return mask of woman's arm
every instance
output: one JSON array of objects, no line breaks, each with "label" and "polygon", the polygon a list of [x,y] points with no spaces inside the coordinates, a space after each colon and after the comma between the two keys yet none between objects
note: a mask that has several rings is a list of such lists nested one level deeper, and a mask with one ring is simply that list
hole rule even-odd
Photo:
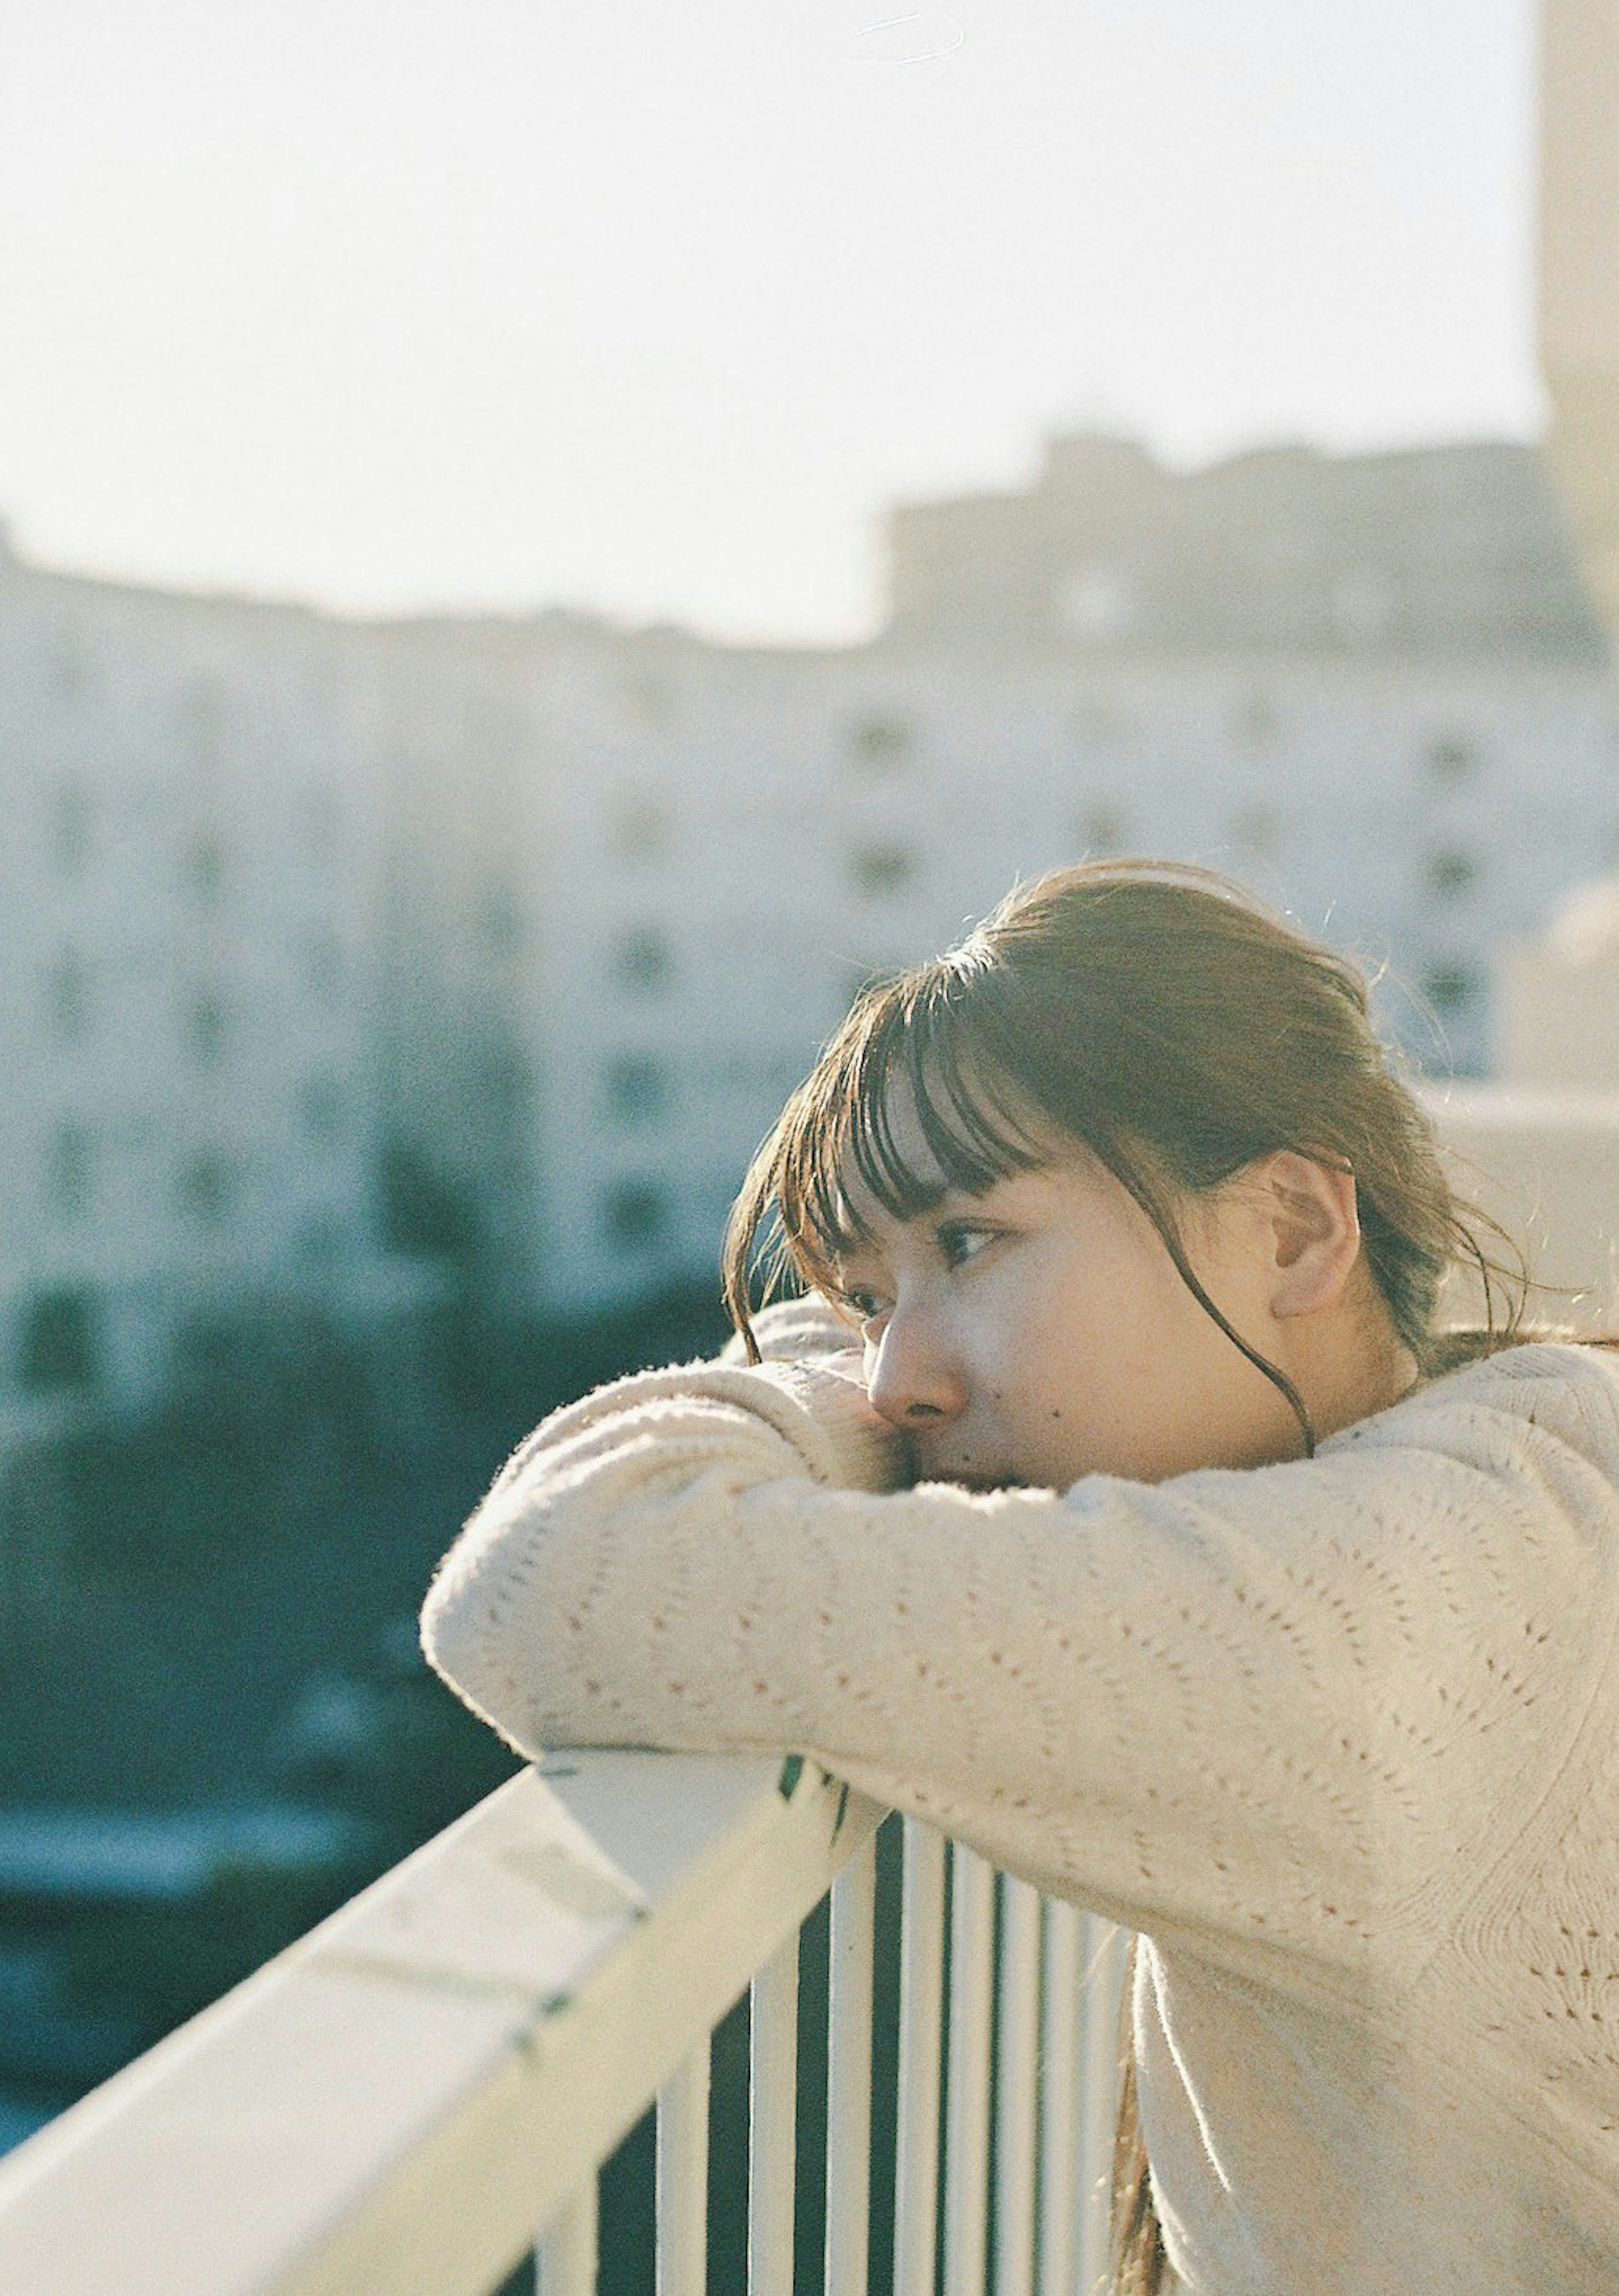
[{"label": "woman's arm", "polygon": [[[1068,1493],[881,1488],[903,1476],[903,1459],[854,1386],[824,1367],[710,1365],[649,1375],[605,1390],[547,1423],[503,1476],[446,1562],[423,1619],[432,1663],[523,1752],[570,1742],[808,1752],[874,1794],[933,1819],[1031,1877],[1159,1932],[1263,1965],[1278,1946],[1352,1958],[1367,1926],[1479,1869],[1567,1743],[1612,1616],[1619,1522],[1611,1480],[1582,1473],[1585,1528],[1576,1529],[1563,1485],[1578,1466],[1555,1432],[1554,1383],[1525,1426],[1453,1379],[1294,1466],[1194,1474],[1155,1488],[1091,1477]],[[1546,1641],[1524,1633],[1524,1617],[1549,1621]],[[1603,1548],[1589,1502],[1607,1506]]]}]

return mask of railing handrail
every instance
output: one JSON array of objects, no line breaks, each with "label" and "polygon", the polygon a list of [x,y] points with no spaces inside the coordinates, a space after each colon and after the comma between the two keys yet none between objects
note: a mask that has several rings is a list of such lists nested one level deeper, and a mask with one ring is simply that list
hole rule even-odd
[{"label": "railing handrail", "polygon": [[0,2162],[0,2288],[51,2296],[479,2296],[507,2273],[874,1832],[883,1812],[812,1767],[746,1759],[594,1752],[571,1755],[511,1782],[270,1964]]}]

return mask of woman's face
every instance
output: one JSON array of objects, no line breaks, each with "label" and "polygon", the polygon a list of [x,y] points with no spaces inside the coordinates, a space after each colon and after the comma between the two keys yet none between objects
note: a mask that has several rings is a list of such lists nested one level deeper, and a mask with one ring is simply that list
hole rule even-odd
[{"label": "woman's face", "polygon": [[[1097,1158],[1079,1149],[1048,1167],[1007,1178],[978,1196],[942,1190],[933,1208],[901,1222],[854,1186],[849,1201],[871,1236],[838,1265],[844,1306],[860,1320],[866,1378],[875,1408],[913,1438],[920,1478],[993,1486],[1016,1482],[1061,1489],[1089,1472],[1152,1480],[1206,1465],[1247,1466],[1299,1455],[1302,1439],[1288,1405],[1214,1324],[1185,1285],[1145,1212]],[[1240,1176],[1182,1212],[1182,1242],[1201,1281],[1235,1327],[1270,1361],[1286,1360],[1285,1335],[1271,1307],[1276,1278],[1275,1230],[1263,1205]],[[901,1121],[895,1129],[924,1175],[928,1162]]]}]

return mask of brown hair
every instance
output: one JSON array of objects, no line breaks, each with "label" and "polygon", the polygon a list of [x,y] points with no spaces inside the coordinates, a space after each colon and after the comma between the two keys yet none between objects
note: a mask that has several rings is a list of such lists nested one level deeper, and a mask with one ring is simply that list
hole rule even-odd
[{"label": "brown hair", "polygon": [[1439,1281],[1453,1260],[1468,1261],[1482,1277],[1489,1330],[1503,1336],[1516,1324],[1521,1292],[1453,1200],[1425,1114],[1395,1073],[1369,1020],[1366,980],[1354,962],[1311,940],[1231,881],[1187,865],[1120,860],[1064,868],[1013,894],[958,947],[864,992],[756,1157],[734,1209],[725,1250],[725,1294],[734,1321],[751,1349],[752,1279],[760,1233],[774,1225],[763,1287],[767,1297],[785,1280],[835,1293],[835,1259],[859,1239],[842,1190],[850,1173],[894,1217],[910,1218],[937,1199],[937,1179],[911,1170],[895,1143],[889,1108],[896,1086],[914,1103],[925,1144],[947,1185],[972,1193],[1052,1160],[1052,1134],[1085,1144],[1146,1212],[1183,1280],[1228,1335],[1286,1396],[1311,1447],[1308,1414],[1292,1385],[1231,1329],[1191,1269],[1174,1215],[1175,1200],[1212,1189],[1256,1159],[1286,1147],[1354,1173],[1365,1255],[1399,1337],[1426,1373],[1446,1368],[1458,1351],[1432,1328]]},{"label": "brown hair", "polygon": [[[1264,1154],[1286,1148],[1353,1173],[1365,1255],[1398,1337],[1426,1374],[1442,1372],[1517,1336],[1524,1274],[1501,1231],[1454,1200],[1426,1119],[1374,1031],[1365,975],[1352,960],[1310,939],[1233,882],[1198,868],[1150,860],[1069,866],[1014,892],[958,948],[865,990],[757,1155],[731,1216],[724,1263],[726,1301],[753,1360],[752,1278],[765,1230],[764,1296],[788,1282],[836,1294],[835,1260],[859,1237],[843,1188],[850,1173],[893,1216],[907,1219],[936,1201],[939,1180],[906,1164],[890,1121],[895,1088],[914,1105],[925,1143],[946,1185],[970,1193],[1051,1160],[1053,1135],[1085,1144],[1141,1206],[1198,1302],[1292,1405],[1309,1453],[1315,1438],[1294,1385],[1233,1330],[1192,1271],[1175,1218],[1176,1200],[1210,1190]],[[1165,2265],[1127,2046],[1114,2177],[1114,2247],[1117,2296],[1157,2296]],[[1482,1282],[1486,1329],[1468,1334],[1436,1333],[1433,1320],[1442,1276],[1457,1261],[1471,1264]]]}]

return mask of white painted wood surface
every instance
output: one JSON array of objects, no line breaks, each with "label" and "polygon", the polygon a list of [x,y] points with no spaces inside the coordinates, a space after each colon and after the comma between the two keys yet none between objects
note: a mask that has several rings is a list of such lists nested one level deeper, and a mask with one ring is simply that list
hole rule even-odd
[{"label": "white painted wood surface", "polygon": [[908,1816],[904,1819],[894,2284],[895,2296],[934,2296],[942,2056],[942,2018],[946,1840],[938,1831]]},{"label": "white painted wood surface", "polygon": [[799,1972],[799,1934],[794,1931],[755,1977],[751,1990],[748,2260],[748,2296],[793,2296]]},{"label": "white painted wood surface", "polygon": [[832,1889],[830,1936],[826,2246],[824,2280],[826,2296],[867,2296],[870,2219],[872,2035],[874,1985],[875,1862],[874,1840],[845,1867]]},{"label": "white painted wood surface", "polygon": [[1080,2084],[1080,2166],[1081,2196],[1078,2283],[1080,2296],[1104,2296],[1110,2280],[1110,2201],[1114,2147],[1120,2094],[1122,2006],[1130,1939],[1129,1932],[1089,1912],[1083,1915],[1083,1980]]},{"label": "white painted wood surface", "polygon": [[995,1871],[982,1857],[958,1841],[952,1844],[949,1964],[949,2017],[947,2057],[943,2296],[984,2296],[988,2253],[988,2183],[990,2126]]},{"label": "white painted wood surface", "polygon": [[538,2244],[536,2257],[536,2296],[596,2296],[598,2259],[598,2185],[596,2173],[591,2172]]},{"label": "white painted wood surface", "polygon": [[711,2050],[707,2035],[657,2095],[655,2296],[705,2296],[707,2272],[709,2112]]},{"label": "white painted wood surface", "polygon": [[1083,1916],[1076,1906],[1049,1898],[1043,1906],[1039,2195],[1039,2296],[1073,2296],[1080,2226],[1079,2074],[1082,1927]]},{"label": "white painted wood surface", "polygon": [[995,2233],[991,2276],[994,2296],[1034,2296],[1039,2086],[1041,1901],[1039,1893],[1026,1882],[1002,1874],[999,1884],[1001,1909],[999,1979],[996,2019],[997,2082],[995,2163]]},{"label": "white painted wood surface", "polygon": [[804,1766],[789,1799],[777,1761],[590,1752],[517,1778],[255,1976],[0,2162],[0,2290],[36,2296],[481,2296],[568,2208],[588,2176],[875,1831],[882,1811]]}]

